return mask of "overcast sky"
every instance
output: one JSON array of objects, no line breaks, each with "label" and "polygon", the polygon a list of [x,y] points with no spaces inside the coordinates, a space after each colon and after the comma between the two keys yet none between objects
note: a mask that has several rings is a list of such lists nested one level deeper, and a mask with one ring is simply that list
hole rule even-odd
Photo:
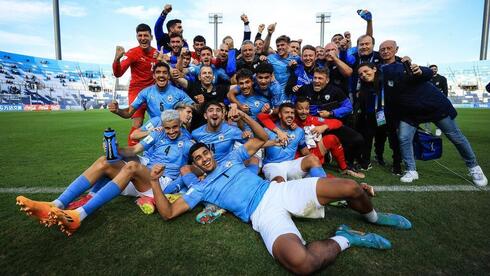
[{"label": "overcast sky", "polygon": [[[320,41],[320,24],[315,23],[315,15],[319,12],[331,12],[331,22],[325,25],[325,41],[329,41],[332,34],[350,31],[354,39],[365,32],[365,22],[356,13],[356,9],[369,9],[373,12],[374,34],[378,45],[382,40],[391,39],[397,40],[400,47],[399,55],[407,55],[420,64],[478,60],[479,56],[483,13],[483,0],[462,1],[452,0],[385,0],[373,1],[341,0],[265,1],[261,0],[231,1],[201,0],[197,1],[167,1],[174,6],[168,18],[182,18],[184,30],[184,36],[190,43],[195,35],[200,34],[206,38],[210,46],[214,45],[213,26],[208,23],[208,13],[217,12],[223,14],[223,24],[219,24],[219,39],[230,34],[235,40],[235,46],[242,40],[243,30],[240,14],[244,13],[248,15],[253,37],[260,23],[269,24],[277,21],[277,27],[273,38],[285,33],[293,39],[302,39],[307,44],[318,45]],[[121,45],[128,49],[137,45],[135,37],[135,26],[140,23],[148,23],[152,28],[166,2],[149,0],[144,1],[108,0],[74,1],[61,0],[61,35],[63,59],[67,60],[108,64],[112,62],[116,45]],[[55,58],[53,31],[52,0],[24,0],[20,1],[8,0],[0,0],[0,50],[17,53],[50,58]]]}]

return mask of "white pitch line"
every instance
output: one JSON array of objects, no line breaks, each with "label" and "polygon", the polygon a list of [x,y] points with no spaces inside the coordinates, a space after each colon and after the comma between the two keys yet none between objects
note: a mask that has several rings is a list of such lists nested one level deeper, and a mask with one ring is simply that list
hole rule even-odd
[{"label": "white pitch line", "polygon": [[[477,188],[476,186],[466,185],[438,185],[420,186],[410,185],[412,186],[404,185],[399,185],[397,186],[374,186],[375,192],[462,192],[467,191],[471,192],[484,191],[490,191],[490,187],[486,186],[487,187]],[[0,194],[55,194],[62,193],[65,188],[59,187],[13,187],[11,188],[0,188]]]}]

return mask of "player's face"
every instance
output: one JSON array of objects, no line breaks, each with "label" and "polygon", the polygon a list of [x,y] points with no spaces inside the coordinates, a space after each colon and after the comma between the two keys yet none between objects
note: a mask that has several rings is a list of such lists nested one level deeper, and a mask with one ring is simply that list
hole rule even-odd
[{"label": "player's face", "polygon": [[182,60],[182,64],[184,68],[187,68],[189,65],[191,61],[191,57],[190,55],[188,56],[183,56]]},{"label": "player's face", "polygon": [[212,171],[216,168],[216,161],[215,161],[213,153],[208,149],[204,147],[201,147],[192,153],[192,157],[194,164],[204,171],[204,172],[208,173]]},{"label": "player's face", "polygon": [[305,67],[309,68],[313,67],[315,62],[316,56],[316,52],[312,50],[307,49],[305,50],[304,50],[301,58],[303,62]]},{"label": "player's face", "polygon": [[305,101],[306,102],[297,102],[295,108],[295,110],[299,119],[302,121],[304,121],[307,119],[307,115],[308,117],[310,111],[309,106],[309,102]]},{"label": "player's face", "polygon": [[214,77],[213,72],[211,67],[202,67],[200,72],[199,79],[203,85],[211,85]]},{"label": "player's face", "polygon": [[316,47],[316,56],[317,60],[321,60],[325,59],[325,51],[323,47]]},{"label": "player's face", "polygon": [[220,47],[219,51],[218,52],[218,57],[222,60],[226,60],[228,57],[229,48],[227,44],[222,44]]},{"label": "player's face", "polygon": [[179,54],[183,45],[182,40],[180,37],[175,37],[170,39],[170,47],[172,48],[172,52],[175,54]]},{"label": "player's face", "polygon": [[287,126],[291,126],[291,125],[294,121],[295,116],[294,109],[289,107],[283,107],[279,113],[278,112],[279,118],[280,118],[282,123]]},{"label": "player's face", "polygon": [[395,44],[392,42],[385,42],[381,44],[379,48],[379,52],[383,60],[390,60],[394,58],[398,50],[396,44]]},{"label": "player's face", "polygon": [[277,53],[278,55],[283,56],[281,57],[287,56],[289,48],[289,44],[285,41],[278,41],[280,42],[276,43]]},{"label": "player's face", "polygon": [[246,44],[241,47],[241,53],[244,60],[248,62],[252,62],[254,58],[255,52],[254,46],[251,44]]},{"label": "player's face", "polygon": [[232,38],[226,38],[224,42],[228,47],[230,49],[234,48],[234,43]]},{"label": "player's face", "polygon": [[313,81],[313,88],[315,92],[318,92],[325,88],[328,83],[329,79],[327,75],[322,73],[315,72],[314,74]]},{"label": "player's face", "polygon": [[438,68],[436,66],[432,66],[430,69],[432,70],[434,77],[438,72]]},{"label": "player's face", "polygon": [[252,79],[248,78],[243,78],[238,80],[238,84],[240,88],[242,94],[246,96],[251,94],[252,93],[252,89],[253,83]]},{"label": "player's face", "polygon": [[208,50],[203,50],[205,51],[201,51],[201,56],[200,54],[202,64],[204,65],[208,65],[209,66],[211,64],[212,54],[213,53]]},{"label": "player's face", "polygon": [[344,38],[340,35],[339,35],[332,37],[331,42],[335,43],[338,46],[336,47],[340,47],[340,41]]},{"label": "player's face", "polygon": [[200,54],[201,49],[205,46],[205,43],[203,42],[196,41],[195,43],[194,41],[193,47],[196,53],[199,54]]},{"label": "player's face", "polygon": [[189,107],[185,107],[185,108],[179,110],[180,118],[181,122],[185,124],[189,124],[191,121],[193,116],[192,111],[193,110]]},{"label": "player's face", "polygon": [[374,46],[373,41],[371,37],[364,37],[358,41],[358,50],[360,55],[363,56],[369,55],[373,52]]},{"label": "player's face", "polygon": [[179,137],[180,133],[180,124],[179,120],[170,120],[172,121],[167,121],[163,123],[163,127],[166,135],[167,135],[169,139],[173,140]]},{"label": "player's face", "polygon": [[154,75],[155,82],[157,86],[162,88],[166,86],[168,83],[169,77],[169,73],[166,67],[162,66],[155,68]]},{"label": "player's face", "polygon": [[206,110],[204,116],[208,123],[208,125],[212,127],[212,128],[216,128],[220,126],[222,122],[224,117],[223,114],[223,110],[221,106],[217,105],[210,105]]},{"label": "player's face", "polygon": [[358,74],[360,79],[365,82],[373,82],[375,77],[376,69],[377,68],[372,68],[368,66],[361,66],[358,70]]},{"label": "player's face", "polygon": [[256,76],[256,80],[258,84],[260,89],[264,90],[268,88],[272,80],[272,74],[268,73],[257,73]]},{"label": "player's face", "polygon": [[294,55],[298,55],[299,57],[300,50],[300,46],[298,42],[291,42],[289,46],[289,52]]},{"label": "player's face", "polygon": [[151,45],[152,35],[147,31],[139,31],[141,32],[137,32],[137,40],[139,44],[140,47],[144,49],[148,49]]},{"label": "player's face", "polygon": [[263,51],[264,41],[260,39],[256,41],[255,42],[255,48],[256,52],[261,53]]},{"label": "player's face", "polygon": [[326,61],[333,61],[333,58],[330,55],[334,55],[337,56],[338,54],[338,49],[335,43],[330,43],[325,46],[325,54],[331,54],[329,55],[327,55],[326,59],[328,60]]},{"label": "player's face", "polygon": [[182,34],[183,32],[183,28],[181,23],[177,23],[171,27],[170,28],[170,32],[173,33]]}]

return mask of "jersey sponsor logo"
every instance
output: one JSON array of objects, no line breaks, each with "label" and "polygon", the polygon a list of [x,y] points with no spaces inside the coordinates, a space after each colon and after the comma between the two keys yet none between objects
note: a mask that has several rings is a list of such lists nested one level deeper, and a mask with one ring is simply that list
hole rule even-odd
[{"label": "jersey sponsor logo", "polygon": [[221,134],[218,136],[218,140],[220,141],[224,141],[224,137],[225,138],[223,134]]},{"label": "jersey sponsor logo", "polygon": [[388,80],[388,81],[387,83],[389,87],[394,87],[394,81],[392,80]]},{"label": "jersey sponsor logo", "polygon": [[179,141],[177,145],[179,148],[183,147],[184,143],[183,141]]},{"label": "jersey sponsor logo", "polygon": [[324,96],[325,100],[327,100],[327,102],[330,98],[330,95],[328,94]]},{"label": "jersey sponsor logo", "polygon": [[172,95],[168,95],[167,100],[169,101],[167,102],[172,102],[173,100],[173,96]]}]

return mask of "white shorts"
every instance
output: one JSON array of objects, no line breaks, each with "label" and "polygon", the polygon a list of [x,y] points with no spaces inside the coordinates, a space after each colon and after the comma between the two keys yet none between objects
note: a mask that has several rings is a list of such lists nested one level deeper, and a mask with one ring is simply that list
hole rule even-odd
[{"label": "white shorts", "polygon": [[273,256],[272,250],[274,242],[279,236],[290,233],[294,234],[299,237],[304,245],[305,242],[291,218],[291,215],[298,217],[311,218],[323,218],[325,213],[324,208],[318,201],[316,191],[317,182],[319,178],[315,177],[289,181],[281,183],[271,182],[260,203],[250,217],[253,229],[259,232],[270,254]]},{"label": "white shorts", "polygon": [[279,176],[283,177],[286,181],[291,180],[300,179],[306,176],[309,172],[304,172],[301,168],[301,162],[306,157],[302,157],[297,159],[285,161],[278,163],[269,163],[264,165],[262,170],[265,178],[271,181],[276,177]]},{"label": "white shorts", "polygon": [[[153,190],[150,188],[149,190],[142,192],[137,190],[133,183],[129,182],[125,189],[122,191],[120,195],[127,196],[139,197],[141,196],[154,197],[153,194]],[[173,181],[172,179],[166,176],[163,176],[159,178],[160,188],[161,186],[162,191]]]}]

